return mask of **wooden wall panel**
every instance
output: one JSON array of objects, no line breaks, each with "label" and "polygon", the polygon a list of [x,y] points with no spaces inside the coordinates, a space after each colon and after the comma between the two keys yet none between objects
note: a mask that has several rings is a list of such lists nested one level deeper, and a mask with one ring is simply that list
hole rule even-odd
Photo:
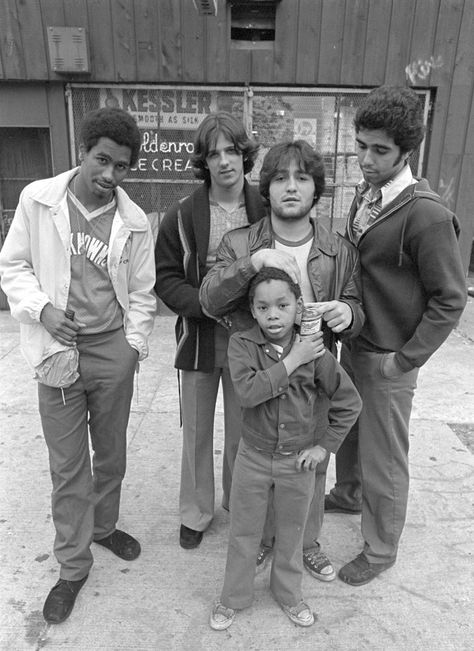
[{"label": "wooden wall panel", "polygon": [[[87,6],[88,0],[63,0],[62,5],[63,3],[65,18],[65,26],[81,26],[88,29],[88,25]],[[55,4],[56,4],[55,0],[50,0]]]},{"label": "wooden wall panel", "polygon": [[408,85],[418,85],[429,86],[432,66],[438,65],[434,51],[434,42],[439,13],[439,8],[440,0],[416,0],[413,20],[408,70],[405,67],[405,74]]},{"label": "wooden wall panel", "polygon": [[345,15],[345,0],[323,0],[321,20],[321,34],[320,51],[318,72],[316,80],[316,84],[335,85],[340,85],[340,73],[342,56],[344,15]]},{"label": "wooden wall panel", "polygon": [[275,30],[275,43],[274,52],[275,54],[273,79],[275,84],[287,84],[287,80],[295,78],[297,51],[300,45],[295,36],[298,30],[298,21],[300,9],[299,4],[289,0],[281,0],[276,13]]},{"label": "wooden wall panel", "polygon": [[473,105],[470,113],[469,126],[467,132],[467,141],[469,145],[463,159],[460,174],[460,180],[456,197],[455,211],[461,223],[461,233],[460,242],[461,252],[466,272],[468,270],[471,257],[471,252],[474,242],[474,223],[472,206],[474,205],[474,106]]},{"label": "wooden wall panel", "polygon": [[249,83],[253,82],[252,65],[252,53],[247,49],[242,49],[235,46],[231,46],[228,53],[229,57],[229,80],[233,83]]},{"label": "wooden wall panel", "polygon": [[117,81],[114,48],[114,44],[111,29],[112,21],[109,0],[87,0],[87,10],[91,50],[91,60],[93,73],[91,76],[91,81],[105,81],[112,82]]},{"label": "wooden wall panel", "polygon": [[[120,82],[134,82],[137,78],[137,60],[135,34],[134,11],[134,0],[120,0],[111,2],[111,16],[112,20],[111,25],[107,28],[112,30],[112,34],[114,46],[114,56],[116,68],[115,75],[116,80]],[[107,29],[106,25],[103,29]]]},{"label": "wooden wall panel", "polygon": [[[440,9],[433,47],[433,54],[436,60],[440,61],[439,67],[432,69],[430,78],[432,86],[436,87],[436,100],[434,110],[431,136],[430,153],[428,168],[429,179],[435,188],[442,192],[452,175],[452,171],[444,156],[445,144],[445,132],[452,90],[451,86],[457,43],[459,37],[461,22],[464,6],[464,0],[443,0],[440,5]],[[467,6],[472,6],[472,0],[467,0]]]},{"label": "wooden wall panel", "polygon": [[23,79],[27,78],[27,72],[25,66],[23,47],[21,37],[18,13],[15,0],[6,0],[0,3],[0,55],[2,62],[2,67],[6,80],[12,80]]},{"label": "wooden wall panel", "polygon": [[[468,271],[471,254],[474,242],[474,221],[472,213],[472,207],[474,204],[474,185],[473,181],[474,175],[474,155],[470,154],[464,158],[460,183],[459,188],[459,194],[457,204],[456,213],[461,223],[461,233],[459,241],[461,250],[461,254],[466,272]],[[471,137],[474,139],[474,132]]]},{"label": "wooden wall panel", "polygon": [[[474,200],[473,177],[467,178],[472,171],[472,163],[474,147],[474,109],[473,104],[474,52],[474,44],[472,38],[474,27],[474,13],[466,2],[462,16],[454,69],[452,76],[451,95],[447,117],[444,139],[444,157],[454,162],[449,170],[442,161],[441,174],[449,175],[444,181],[441,175],[446,195],[442,197],[449,208],[456,212],[461,222],[463,232],[462,243],[464,248],[466,240],[472,242],[474,223],[472,216],[472,207]],[[463,258],[468,260],[467,251],[463,250]]]},{"label": "wooden wall panel", "polygon": [[388,45],[387,50],[387,62],[384,83],[395,85],[405,85],[405,68],[409,61],[411,37],[411,28],[415,4],[412,0],[394,0],[392,7],[392,12],[390,20],[390,28]]},{"label": "wooden wall panel", "polygon": [[193,4],[186,0],[182,0],[181,5],[181,32],[183,76],[183,81],[193,83],[201,83],[206,80],[206,64],[204,35],[205,33],[204,24],[207,19],[199,15]]},{"label": "wooden wall panel", "polygon": [[57,0],[39,0],[41,15],[41,20],[43,25],[43,29],[47,29],[48,26],[67,26],[65,14],[65,7],[64,3],[58,4]]},{"label": "wooden wall panel", "polygon": [[295,83],[300,84],[312,84],[316,83],[316,72],[319,67],[319,56],[321,33],[321,24],[322,4],[321,0],[300,0],[299,20],[296,35],[297,42]]},{"label": "wooden wall panel", "polygon": [[217,4],[218,8],[216,17],[208,17],[205,22],[206,68],[207,72],[206,77],[206,81],[210,83],[218,83],[225,79],[229,79],[229,66],[228,68],[229,52],[230,26],[228,21],[230,20],[230,7],[225,0],[218,0]]},{"label": "wooden wall panel", "polygon": [[135,4],[134,11],[136,42],[136,63],[137,67],[136,74],[137,79],[141,82],[157,82],[161,81],[161,40],[160,36],[158,8],[156,0],[141,0],[141,2]]},{"label": "wooden wall panel", "polygon": [[361,86],[363,79],[363,72],[364,68],[366,35],[369,5],[368,0],[353,0],[346,3],[346,7],[344,21],[344,32],[340,81],[342,85],[355,86]]},{"label": "wooden wall panel", "polygon": [[251,60],[252,64],[251,71],[251,79],[253,83],[275,83],[274,74],[275,67],[274,60],[275,59],[274,52],[274,46],[256,51],[251,51]]},{"label": "wooden wall panel", "polygon": [[458,44],[454,60],[454,69],[451,76],[451,96],[445,132],[445,150],[449,153],[459,153],[464,154],[465,148],[469,145],[466,137],[469,125],[465,118],[470,112],[472,99],[474,72],[474,41],[472,37],[474,30],[474,12],[465,5],[461,21]]},{"label": "wooden wall panel", "polygon": [[367,21],[365,51],[362,74],[362,84],[371,87],[375,87],[383,84],[385,80],[385,73],[387,62],[387,45],[389,40],[390,26],[390,18],[392,10],[392,0],[370,0]]},{"label": "wooden wall panel", "polygon": [[180,31],[181,27],[180,8],[180,3],[175,0],[160,0],[159,5],[159,15],[160,31],[162,47],[162,81],[172,81],[176,79],[182,79],[183,75],[181,55],[181,36]]},{"label": "wooden wall panel", "polygon": [[[25,2],[18,0],[17,5],[18,18],[21,29],[21,37],[23,53],[27,75],[31,79],[43,79],[48,78],[49,72],[49,68],[44,39],[40,38],[42,22],[42,18],[39,0],[32,0]],[[35,48],[29,45],[35,43]]]}]

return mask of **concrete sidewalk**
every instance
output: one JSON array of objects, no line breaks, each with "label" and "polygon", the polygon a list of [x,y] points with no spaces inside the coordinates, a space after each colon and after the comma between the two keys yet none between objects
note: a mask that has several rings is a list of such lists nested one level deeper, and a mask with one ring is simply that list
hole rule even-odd
[{"label": "concrete sidewalk", "polygon": [[[119,526],[139,537],[144,552],[136,562],[126,563],[95,544],[95,564],[70,617],[62,626],[46,626],[41,613],[45,597],[59,574],[52,547],[54,533],[50,512],[50,483],[47,455],[37,411],[36,387],[19,352],[18,327],[7,312],[0,312],[1,537],[0,641],[3,651],[46,649],[97,651],[106,650],[205,651],[235,649],[262,651],[297,649],[404,651],[437,649],[462,651],[474,648],[474,456],[452,429],[462,432],[467,445],[474,437],[474,302],[471,298],[459,327],[421,372],[411,426],[411,488],[408,518],[396,566],[365,586],[355,589],[337,580],[326,585],[305,574],[303,588],[305,597],[318,616],[318,623],[306,630],[292,625],[268,592],[268,570],[257,577],[254,607],[238,613],[230,630],[216,633],[208,627],[209,609],[222,584],[229,516],[220,507],[198,550],[186,551],[178,546],[179,517],[177,508],[181,444],[175,372],[173,368],[174,341],[172,317],[158,317],[152,339],[150,357],[141,367],[129,430],[128,462]],[[337,569],[362,549],[358,516],[327,515],[321,541]],[[215,458],[219,476],[222,457],[222,407],[220,403],[216,420]],[[334,483],[334,469],[331,460],[327,485]],[[220,505],[221,489],[217,487],[216,505]]]}]

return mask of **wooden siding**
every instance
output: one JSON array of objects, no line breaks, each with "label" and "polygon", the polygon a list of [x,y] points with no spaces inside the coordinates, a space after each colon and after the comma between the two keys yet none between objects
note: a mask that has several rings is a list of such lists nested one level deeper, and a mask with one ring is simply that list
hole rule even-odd
[{"label": "wooden siding", "polygon": [[[474,230],[474,185],[472,181],[474,149],[473,95],[474,87],[474,0],[281,0],[277,3],[275,41],[250,44],[230,43],[231,9],[228,0],[217,0],[218,16],[199,16],[191,0],[3,0],[0,4],[0,81],[49,82],[61,85],[68,81],[122,83],[266,84],[279,86],[374,87],[385,83],[435,89],[433,119],[425,173],[446,204],[458,213],[463,226],[463,255],[467,261]],[[57,74],[49,66],[47,26],[81,26],[87,30],[91,65],[91,74]]]}]

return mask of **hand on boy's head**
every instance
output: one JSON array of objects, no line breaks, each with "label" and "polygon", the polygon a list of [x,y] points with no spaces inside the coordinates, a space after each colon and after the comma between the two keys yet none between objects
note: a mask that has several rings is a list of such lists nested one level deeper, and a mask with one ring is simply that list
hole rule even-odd
[{"label": "hand on boy's head", "polygon": [[336,333],[340,332],[346,329],[351,325],[353,318],[351,307],[347,303],[336,300],[317,303],[318,312],[322,315],[323,320],[327,323],[329,328]]},{"label": "hand on boy's head", "polygon": [[285,251],[274,249],[262,249],[252,254],[251,261],[256,270],[259,271],[264,267],[274,267],[285,271],[295,283],[300,284],[301,280],[301,274],[297,263],[295,257]]},{"label": "hand on boy's head", "polygon": [[327,452],[324,448],[318,445],[313,446],[313,447],[306,449],[299,453],[296,462],[296,466],[298,470],[305,471],[310,471],[315,469],[318,464],[325,460]]}]

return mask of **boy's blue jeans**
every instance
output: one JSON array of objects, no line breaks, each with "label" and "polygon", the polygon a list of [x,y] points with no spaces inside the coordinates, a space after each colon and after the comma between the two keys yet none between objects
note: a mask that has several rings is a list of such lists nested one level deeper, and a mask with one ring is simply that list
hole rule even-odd
[{"label": "boy's blue jeans", "polygon": [[224,606],[239,609],[251,606],[254,594],[254,581],[256,569],[256,561],[260,545],[270,492],[274,486],[275,540],[270,581],[270,588],[277,602],[292,606],[298,604],[302,598],[301,586],[303,570],[303,538],[306,520],[313,495],[315,473],[301,471],[296,468],[296,454],[286,455],[261,453],[241,439],[234,469],[230,505],[231,516],[227,560],[221,601]]}]

